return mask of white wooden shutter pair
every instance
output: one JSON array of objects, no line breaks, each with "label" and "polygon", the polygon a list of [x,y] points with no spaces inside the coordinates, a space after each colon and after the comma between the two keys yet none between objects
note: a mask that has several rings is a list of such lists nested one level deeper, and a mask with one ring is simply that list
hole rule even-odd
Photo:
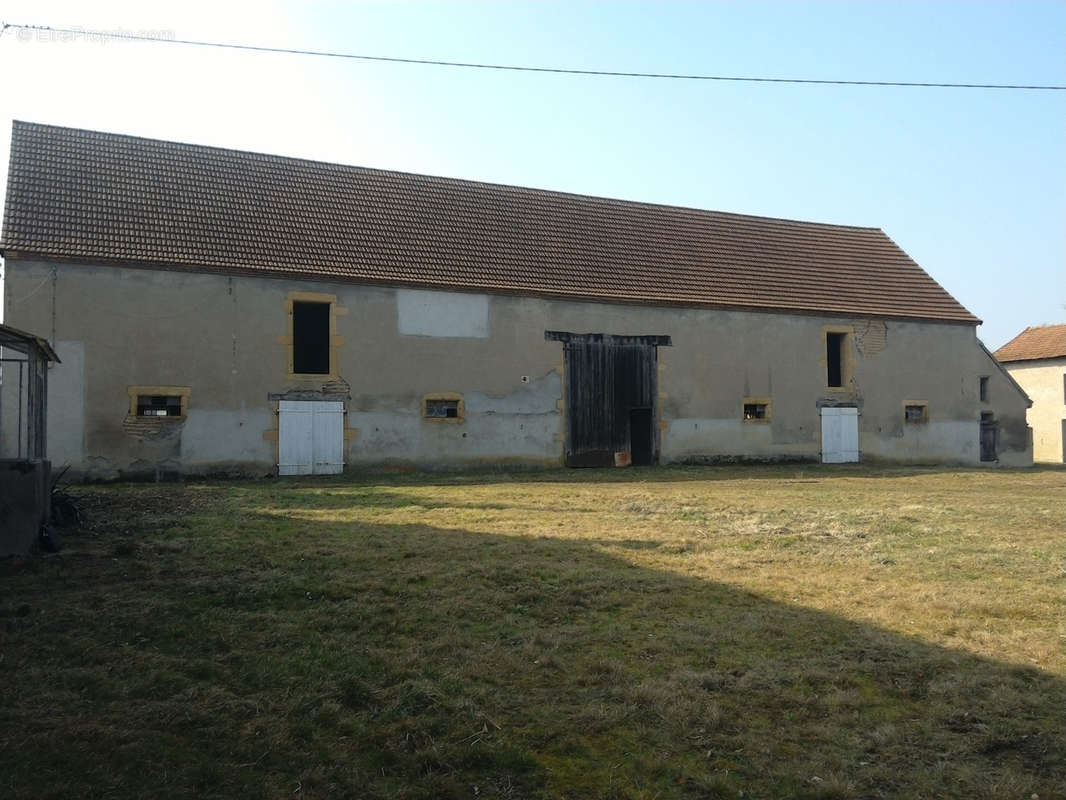
[{"label": "white wooden shutter pair", "polygon": [[279,452],[278,475],[335,474],[342,472],[344,464],[343,454],[344,402],[324,401],[283,401],[279,401]]},{"label": "white wooden shutter pair", "polygon": [[858,408],[836,407],[822,407],[821,412],[822,463],[847,463],[859,461],[858,413]]}]

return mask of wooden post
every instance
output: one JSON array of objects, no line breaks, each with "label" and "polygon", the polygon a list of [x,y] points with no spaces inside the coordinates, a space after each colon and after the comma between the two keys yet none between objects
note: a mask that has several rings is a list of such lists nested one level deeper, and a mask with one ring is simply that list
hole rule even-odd
[{"label": "wooden post", "polygon": [[41,459],[45,458],[46,444],[47,361],[37,346],[31,345],[28,349],[27,412],[27,459]]}]

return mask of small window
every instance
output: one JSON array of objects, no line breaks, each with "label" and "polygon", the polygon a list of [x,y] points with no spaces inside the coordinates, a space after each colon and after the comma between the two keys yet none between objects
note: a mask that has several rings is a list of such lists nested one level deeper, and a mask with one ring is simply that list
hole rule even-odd
[{"label": "small window", "polygon": [[826,332],[826,341],[827,386],[831,388],[840,388],[844,386],[844,347],[847,334],[839,332]]},{"label": "small window", "polygon": [[921,424],[927,422],[927,406],[923,404],[907,404],[904,408],[904,414],[905,422],[911,424]]},{"label": "small window", "polygon": [[143,386],[127,386],[129,400],[128,415],[143,419],[182,420],[187,416],[190,391],[189,387],[171,386]]},{"label": "small window", "polygon": [[137,399],[137,416],[166,417],[182,417],[182,397],[175,395],[139,395]]},{"label": "small window", "polygon": [[458,401],[454,400],[429,400],[426,404],[425,416],[431,418],[458,418]]},{"label": "small window", "polygon": [[464,416],[463,400],[460,395],[441,394],[425,396],[423,400],[423,418],[432,421],[443,421],[458,422],[463,420]]},{"label": "small window", "polygon": [[766,396],[751,396],[743,398],[742,409],[742,418],[744,422],[759,423],[769,423],[771,418],[772,413],[771,398]]},{"label": "small window", "polygon": [[979,396],[980,402],[987,402],[988,398],[989,376],[982,376],[979,380]]},{"label": "small window", "polygon": [[330,374],[330,304],[319,302],[303,302],[295,301],[292,307],[293,374]]},{"label": "small window", "polygon": [[743,417],[745,421],[758,420],[762,420],[767,419],[767,405],[762,403],[745,403],[743,409]]}]

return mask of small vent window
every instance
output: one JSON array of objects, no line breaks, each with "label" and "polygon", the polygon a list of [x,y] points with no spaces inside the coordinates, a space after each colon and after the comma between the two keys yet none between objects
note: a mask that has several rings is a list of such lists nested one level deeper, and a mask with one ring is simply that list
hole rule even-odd
[{"label": "small vent window", "polygon": [[459,401],[451,399],[434,399],[430,398],[425,401],[425,417],[435,419],[451,419],[459,417]]},{"label": "small vent window", "polygon": [[750,396],[743,398],[742,407],[742,418],[745,423],[769,423],[772,415],[771,398],[767,396]]},{"label": "small vent window", "polygon": [[982,376],[979,380],[979,396],[980,402],[987,402],[988,400],[989,376]]},{"label": "small vent window", "polygon": [[146,420],[151,419],[168,420],[184,420],[188,412],[190,387],[170,386],[142,385],[127,387],[129,399],[128,416]]},{"label": "small vent window", "polygon": [[927,406],[919,404],[909,404],[905,406],[904,418],[906,423],[913,424],[919,424],[927,422]]},{"label": "small vent window", "polygon": [[150,395],[146,396],[138,396],[137,403],[137,416],[174,417],[182,415],[182,405],[180,396],[168,395]]},{"label": "small vent window", "polygon": [[766,404],[758,403],[745,403],[743,411],[743,417],[746,421],[767,419],[768,416]]}]

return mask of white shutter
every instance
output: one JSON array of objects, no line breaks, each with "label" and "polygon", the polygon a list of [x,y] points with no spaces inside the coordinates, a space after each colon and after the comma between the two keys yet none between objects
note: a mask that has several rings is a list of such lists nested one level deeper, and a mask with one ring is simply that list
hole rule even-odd
[{"label": "white shutter", "polygon": [[858,432],[858,408],[834,408],[826,407],[821,409],[822,463],[846,463],[859,461]]},{"label": "white shutter", "polygon": [[823,463],[839,463],[841,459],[841,453],[838,409],[825,407],[821,411],[821,446]]},{"label": "white shutter", "polygon": [[279,452],[278,475],[336,474],[343,471],[344,402],[325,401],[279,401]]},{"label": "white shutter", "polygon": [[858,408],[840,408],[841,444],[842,462],[858,463],[859,457]]},{"label": "white shutter", "polygon": [[303,475],[312,473],[313,461],[313,403],[298,401],[279,401],[279,454],[278,475]]},{"label": "white shutter", "polygon": [[344,464],[343,452],[344,407],[342,402],[315,402],[310,404],[313,408],[313,474],[337,474],[342,472]]}]

